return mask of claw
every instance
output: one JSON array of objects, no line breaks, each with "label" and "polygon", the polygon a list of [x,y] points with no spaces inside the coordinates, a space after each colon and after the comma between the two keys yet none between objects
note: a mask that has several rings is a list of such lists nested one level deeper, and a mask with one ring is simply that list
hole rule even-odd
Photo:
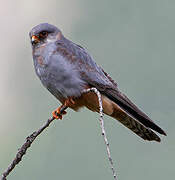
[{"label": "claw", "polygon": [[60,111],[62,107],[58,107],[55,111],[52,112],[53,117],[56,119],[62,119],[62,115],[64,115],[68,112],[64,111],[60,112]]}]

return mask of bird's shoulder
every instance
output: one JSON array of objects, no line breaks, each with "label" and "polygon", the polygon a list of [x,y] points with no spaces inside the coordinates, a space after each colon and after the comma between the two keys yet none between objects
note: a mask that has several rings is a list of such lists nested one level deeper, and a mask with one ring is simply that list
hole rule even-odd
[{"label": "bird's shoulder", "polygon": [[117,89],[117,84],[111,77],[108,73],[107,73],[98,65],[96,63],[85,48],[67,39],[64,39],[64,40],[56,42],[57,46],[57,52],[63,56],[69,61],[73,64],[75,64],[78,70],[81,71],[82,74],[84,78],[88,79],[90,81],[99,81],[95,83],[100,83],[105,82],[104,85],[106,84],[107,86],[112,87],[115,89]]},{"label": "bird's shoulder", "polygon": [[64,39],[56,41],[57,51],[59,53],[65,57],[70,61],[75,62],[80,62],[80,60],[82,64],[91,64],[91,66],[96,66],[96,64],[92,59],[92,58],[86,50],[86,49],[79,45],[65,38]]}]

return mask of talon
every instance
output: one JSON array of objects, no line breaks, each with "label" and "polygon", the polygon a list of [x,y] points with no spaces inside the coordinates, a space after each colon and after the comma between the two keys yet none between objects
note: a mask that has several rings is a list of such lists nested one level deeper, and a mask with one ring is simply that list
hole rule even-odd
[{"label": "talon", "polygon": [[56,119],[62,119],[62,115],[57,113],[56,109],[55,111],[52,112],[53,117]]},{"label": "talon", "polygon": [[62,115],[64,115],[68,112],[64,111],[60,112],[61,108],[60,106],[59,108],[57,108],[54,112],[53,110],[52,114],[55,119],[62,119]]}]

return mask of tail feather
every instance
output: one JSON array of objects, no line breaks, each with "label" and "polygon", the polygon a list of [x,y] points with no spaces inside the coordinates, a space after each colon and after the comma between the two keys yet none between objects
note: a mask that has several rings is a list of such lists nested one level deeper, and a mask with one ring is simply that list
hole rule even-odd
[{"label": "tail feather", "polygon": [[124,110],[123,110],[118,106],[116,104],[113,110],[113,114],[112,112],[111,116],[116,119],[136,134],[145,140],[151,141],[155,141],[160,142],[161,140],[159,136],[154,133],[151,129],[145,126],[141,123],[139,122],[131,116],[127,114]]},{"label": "tail feather", "polygon": [[166,135],[166,133],[157,125],[143,112],[134,104],[122,93],[121,92],[116,90],[109,89],[107,90],[106,90],[105,94],[108,98],[114,102],[119,106],[132,117],[138,121],[136,122],[140,122],[143,125],[148,128],[150,128],[156,131],[161,134]]}]

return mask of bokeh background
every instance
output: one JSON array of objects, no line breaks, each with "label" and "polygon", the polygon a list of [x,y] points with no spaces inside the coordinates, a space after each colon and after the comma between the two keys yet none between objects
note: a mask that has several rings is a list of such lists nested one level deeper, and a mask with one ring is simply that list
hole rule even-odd
[{"label": "bokeh background", "polygon": [[[0,50],[0,121],[0,173],[5,170],[28,135],[41,126],[51,115],[52,110],[58,106],[59,102],[48,92],[42,86],[34,71],[29,37],[28,33],[32,27],[42,22],[48,22],[56,25],[63,31],[64,35],[73,41],[84,46],[99,64],[118,82],[120,89],[124,92],[158,124],[167,132],[168,136],[162,138],[162,143],[150,142],[145,142],[113,119],[105,116],[105,125],[111,148],[113,160],[120,180],[132,179],[136,180],[157,179],[161,180],[168,179],[174,179],[175,175],[175,95],[175,59],[175,0],[169,0],[100,0],[51,0],[47,1],[37,0],[26,1],[22,0],[1,0],[0,13],[0,33],[1,37]],[[72,179],[80,180],[99,179],[103,180],[113,179],[106,153],[97,114],[83,108],[78,114],[69,109],[63,121],[55,121],[33,144],[22,161],[9,176],[8,180],[34,180],[59,179],[63,180]]]}]

